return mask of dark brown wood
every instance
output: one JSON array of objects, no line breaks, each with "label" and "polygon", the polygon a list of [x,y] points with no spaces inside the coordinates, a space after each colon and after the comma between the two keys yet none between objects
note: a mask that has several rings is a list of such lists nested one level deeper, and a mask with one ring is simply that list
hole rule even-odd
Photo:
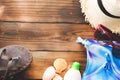
[{"label": "dark brown wood", "polygon": [[[20,74],[22,74],[22,78],[27,79],[41,79],[44,72],[46,68],[53,65],[54,60],[58,58],[62,58],[66,60],[69,66],[71,66],[71,64],[75,61],[77,61],[81,63],[81,70],[80,68],[81,73],[83,73],[85,69],[86,63],[86,52],[49,52],[45,51],[41,52],[43,51],[39,52],[40,51],[36,52],[37,51],[33,52],[32,53],[33,57],[33,61],[31,65],[27,70]],[[64,72],[60,75],[63,77],[64,73]]]},{"label": "dark brown wood", "polygon": [[3,13],[0,19],[2,21],[13,21],[30,22],[65,22],[80,23],[84,22],[84,17],[82,16],[79,0],[0,0],[0,7],[3,6],[1,7],[5,6],[4,7]]},{"label": "dark brown wood", "polygon": [[30,49],[31,50],[39,50],[62,51],[82,51],[82,49],[83,49],[81,45],[77,43],[76,42],[77,37],[80,36],[84,38],[93,38],[93,30],[90,26],[83,24],[56,24],[48,23],[50,24],[30,23],[26,23],[4,22],[0,22],[0,47],[3,47],[7,45],[13,45],[11,44],[17,45],[21,45],[26,47]]}]

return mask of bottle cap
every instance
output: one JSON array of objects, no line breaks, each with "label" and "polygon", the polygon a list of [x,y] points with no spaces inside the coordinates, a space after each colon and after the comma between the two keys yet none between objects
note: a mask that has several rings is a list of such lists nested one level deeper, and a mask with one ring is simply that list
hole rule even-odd
[{"label": "bottle cap", "polygon": [[81,69],[80,68],[80,63],[78,62],[74,62],[72,65],[72,69],[77,70]]}]

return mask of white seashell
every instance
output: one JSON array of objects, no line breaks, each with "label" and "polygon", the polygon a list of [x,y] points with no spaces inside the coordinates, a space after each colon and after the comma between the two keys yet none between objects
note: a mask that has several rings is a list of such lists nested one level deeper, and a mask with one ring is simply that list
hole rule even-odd
[{"label": "white seashell", "polygon": [[45,80],[52,80],[54,77],[56,73],[55,72],[55,68],[52,66],[51,66],[47,68],[44,73],[42,79]]},{"label": "white seashell", "polygon": [[59,75],[57,73],[53,79],[54,80],[63,80],[63,78]]}]

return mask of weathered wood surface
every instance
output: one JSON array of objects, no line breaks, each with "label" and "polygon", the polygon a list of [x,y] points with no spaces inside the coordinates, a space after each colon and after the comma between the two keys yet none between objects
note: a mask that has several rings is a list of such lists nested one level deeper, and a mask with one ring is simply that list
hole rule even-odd
[{"label": "weathered wood surface", "polygon": [[[57,58],[62,58],[66,59],[69,64],[70,64],[71,66],[72,62],[77,61],[81,63],[81,73],[83,73],[86,65],[86,54],[85,49],[82,45],[75,42],[77,37],[80,36],[83,38],[93,38],[93,29],[87,24],[83,24],[84,22],[84,18],[80,10],[80,5],[79,0],[0,0],[0,10],[1,8],[0,15],[0,48],[9,45],[21,45],[29,49],[33,56],[33,60],[31,64],[28,69],[24,71],[19,75],[18,76],[16,80],[32,80],[41,79],[44,71],[47,67],[52,65],[54,60]],[[63,72],[62,77],[64,74]]]},{"label": "weathered wood surface", "polygon": [[0,47],[3,47],[9,45],[21,45],[27,47],[25,48],[29,48],[32,53],[33,57],[33,61],[30,67],[24,73],[24,75],[22,72],[22,77],[26,79],[41,79],[42,76],[44,71],[47,67],[52,65],[53,61],[57,58],[63,58],[67,60],[70,64],[75,61],[77,61],[81,62],[81,70],[82,74],[84,70],[85,69],[86,59],[86,53],[84,48],[83,45],[79,44],[78,45],[75,41],[78,36],[80,36],[84,38],[93,38],[93,30],[89,25],[83,24],[55,24],[51,23],[47,24],[43,23],[44,24],[38,23],[23,23],[5,22],[0,22]]},{"label": "weathered wood surface", "polygon": [[0,19],[0,20],[5,21],[13,21],[30,22],[68,22],[77,23],[81,23],[83,19],[82,14],[80,10],[80,5],[79,0],[0,0],[0,6],[4,6],[3,14]]},{"label": "weathered wood surface", "polygon": [[4,22],[0,22],[0,46],[3,47],[3,46],[15,44],[16,45],[22,45],[29,48],[31,50],[46,50],[63,51],[81,51],[80,48],[83,48],[80,45],[75,42],[76,38],[79,36],[86,38],[87,37],[92,38],[93,36],[92,28],[90,26],[83,24],[56,24],[50,23],[52,24],[48,24],[42,23],[44,24],[36,23],[20,23]]}]

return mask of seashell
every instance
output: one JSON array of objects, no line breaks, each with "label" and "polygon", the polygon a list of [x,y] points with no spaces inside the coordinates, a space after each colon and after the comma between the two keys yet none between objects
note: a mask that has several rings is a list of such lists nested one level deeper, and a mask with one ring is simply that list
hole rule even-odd
[{"label": "seashell", "polygon": [[56,73],[55,72],[55,68],[52,66],[51,66],[47,68],[43,74],[42,80],[43,79],[44,80],[52,80],[54,77]]},{"label": "seashell", "polygon": [[54,80],[63,80],[63,78],[59,75],[57,73],[53,79]]},{"label": "seashell", "polygon": [[59,74],[66,69],[67,69],[68,65],[65,59],[59,58],[55,60],[53,64],[56,70],[56,73],[60,73]]}]

